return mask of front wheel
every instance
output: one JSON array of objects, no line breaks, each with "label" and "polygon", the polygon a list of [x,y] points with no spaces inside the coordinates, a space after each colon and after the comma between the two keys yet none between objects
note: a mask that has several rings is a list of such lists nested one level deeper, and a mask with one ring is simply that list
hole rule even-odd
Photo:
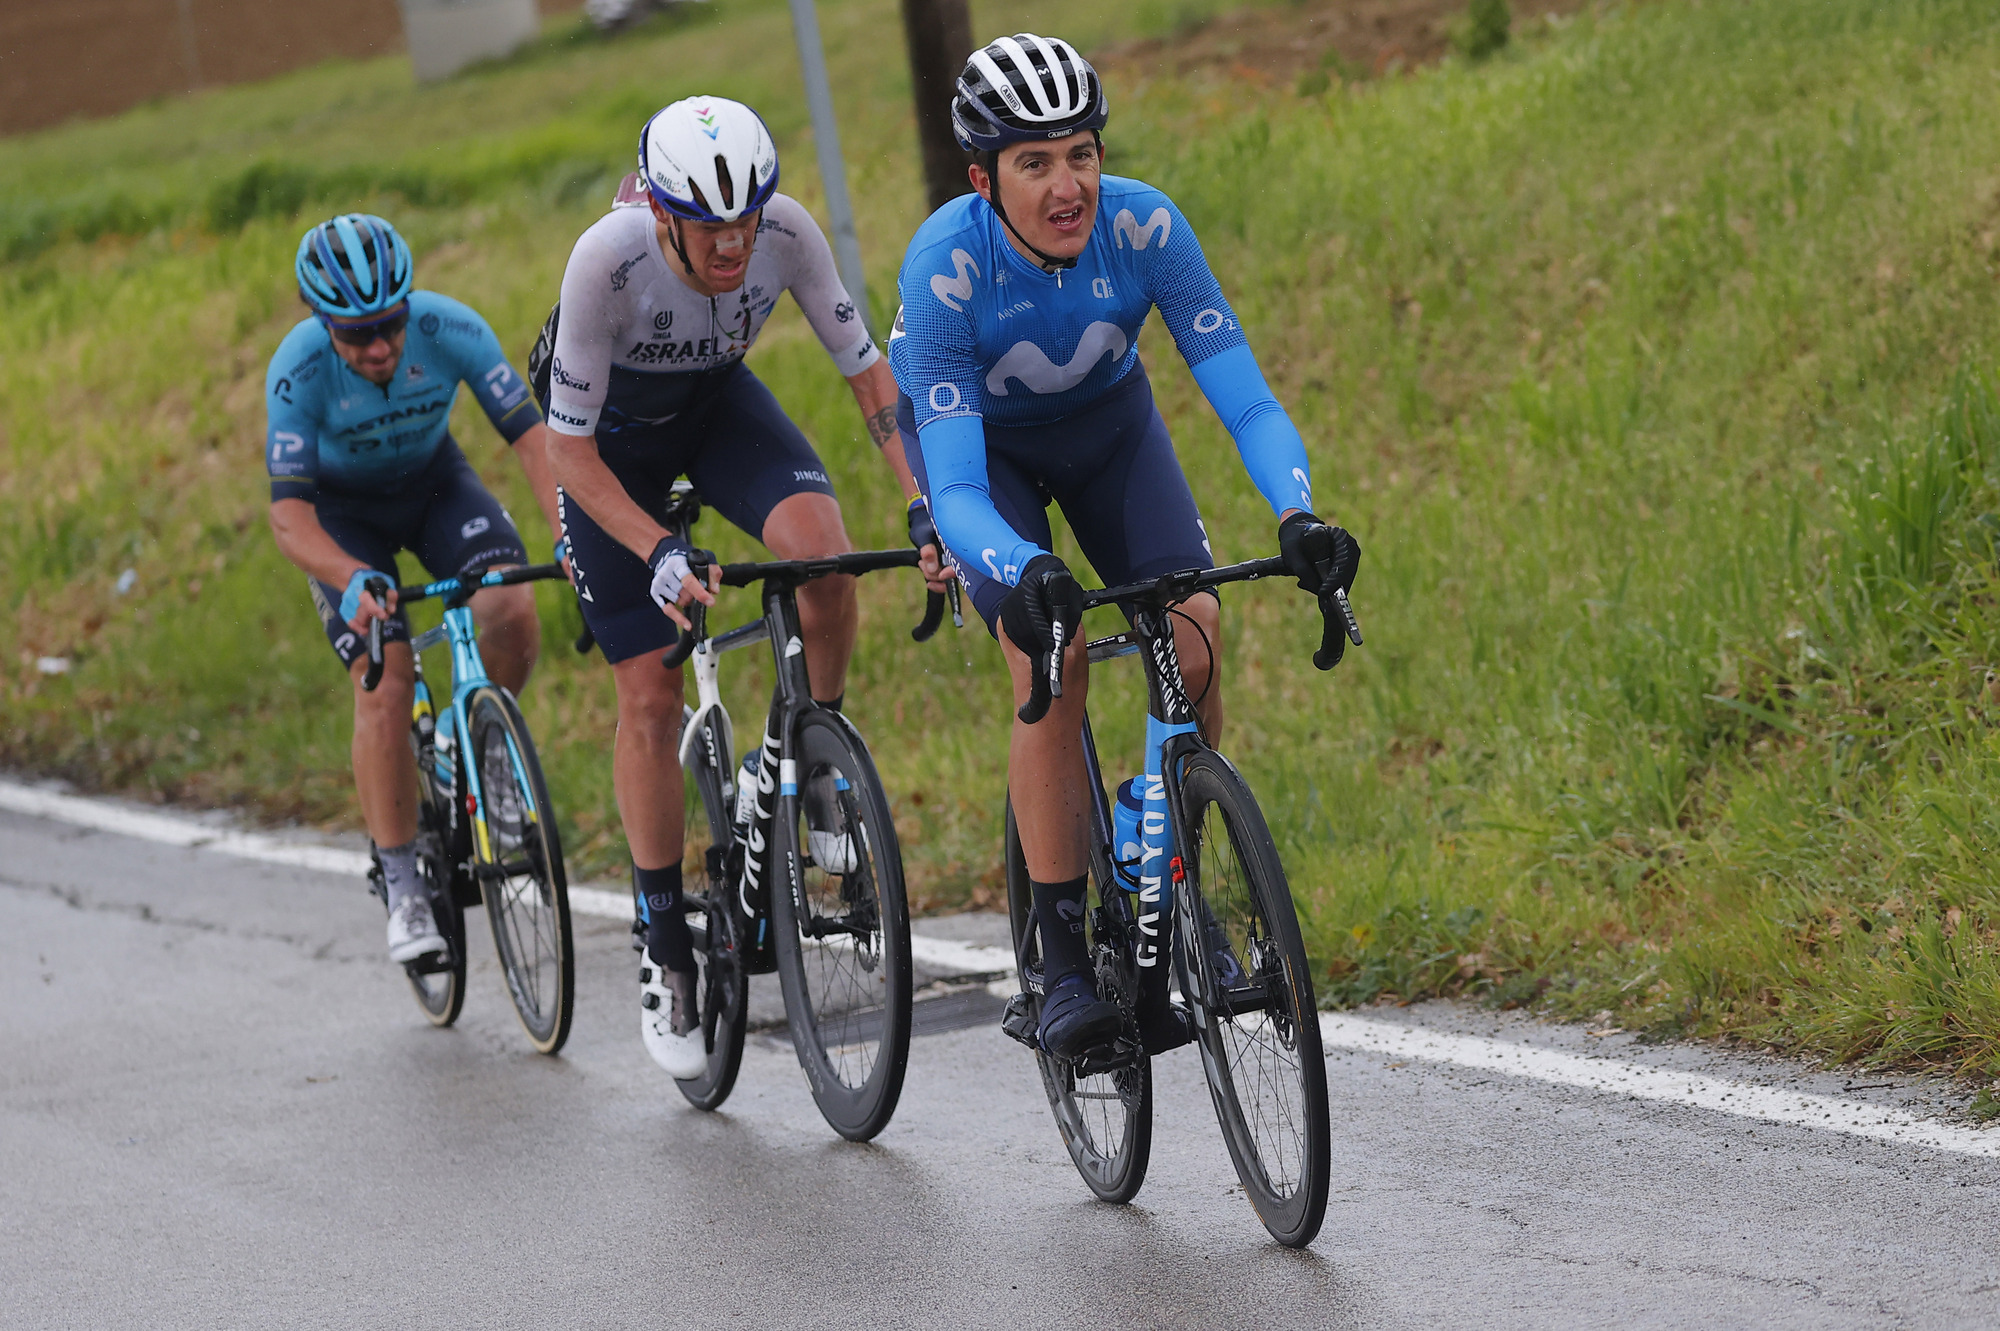
[{"label": "front wheel", "polygon": [[[698,973],[698,1007],[708,1059],[706,1070],[696,1078],[676,1081],[677,1090],[695,1107],[712,1112],[728,1098],[740,1071],[747,1027],[747,977],[742,965],[737,920],[727,869],[734,831],[724,794],[732,763],[726,720],[711,710],[703,720],[704,731],[698,744],[683,747],[686,811],[683,882],[706,884],[701,895],[689,894],[700,906],[700,922],[690,921]],[[684,722],[695,716],[690,708]]]},{"label": "front wheel", "polygon": [[1182,861],[1187,871],[1177,933],[1184,989],[1199,1007],[1204,1068],[1220,1124],[1239,1179],[1263,1224],[1280,1243],[1297,1249],[1311,1242],[1322,1224],[1329,1190],[1330,1128],[1324,1060],[1310,969],[1283,869],[1261,811],[1239,774],[1219,754],[1201,749],[1187,760],[1180,783]]},{"label": "front wheel", "polygon": [[912,985],[909,924],[899,844],[874,765],[858,735],[835,713],[812,707],[799,714],[791,747],[797,787],[781,790],[777,843],[773,848],[771,906],[779,975],[794,1043],[820,1111],[836,1132],[850,1140],[870,1140],[886,1126],[898,1103],[907,1063],[911,1024]]},{"label": "front wheel", "polygon": [[[1036,1058],[1049,1103],[1065,1145],[1082,1179],[1100,1201],[1128,1203],[1143,1186],[1149,1162],[1153,1116],[1150,1059],[1142,1052],[1124,1066],[1080,1076],[1077,1065],[1036,1050]],[[1099,995],[1123,1007],[1130,1027],[1136,1028],[1137,972],[1132,949],[1135,926],[1127,893],[1116,887],[1107,901],[1095,856],[1092,877],[1099,898],[1091,943]],[[1042,957],[1025,860],[1010,799],[1005,816],[1005,863],[1012,936],[1032,1019],[1038,1027],[1042,992]]]},{"label": "front wheel", "polygon": [[574,997],[574,959],[565,869],[549,796],[528,729],[512,696],[497,685],[476,689],[465,706],[471,739],[470,758],[479,775],[482,799],[472,814],[475,871],[479,877],[497,949],[518,1016],[536,1051],[551,1055],[561,1048],[570,1030]]}]

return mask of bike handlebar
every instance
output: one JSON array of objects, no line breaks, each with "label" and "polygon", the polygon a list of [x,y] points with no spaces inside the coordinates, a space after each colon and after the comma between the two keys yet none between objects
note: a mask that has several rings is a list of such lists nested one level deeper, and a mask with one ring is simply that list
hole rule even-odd
[{"label": "bike handlebar", "polygon": [[560,563],[538,564],[485,572],[469,583],[461,577],[453,577],[396,589],[399,601],[407,604],[437,597],[451,598],[463,592],[467,593],[488,587],[555,579],[567,580]]},{"label": "bike handlebar", "polygon": [[[720,585],[739,587],[759,582],[780,582],[791,586],[833,575],[858,575],[894,568],[918,566],[919,554],[913,549],[854,552],[797,560],[732,563],[720,565]],[[663,667],[671,669],[681,666],[706,637],[706,606],[697,600],[684,607],[691,624],[661,658]],[[711,565],[707,560],[689,559],[689,575],[706,586]]]},{"label": "bike handlebar", "polygon": [[[1286,575],[1288,570],[1282,557],[1271,557],[1210,569],[1185,569],[1138,582],[1084,593],[1084,609],[1125,602],[1141,602],[1165,608],[1198,592],[1236,582]],[[1332,587],[1317,597],[1323,623],[1322,641],[1313,658],[1316,668],[1327,672],[1337,663],[1343,650],[1339,638],[1344,635],[1357,647],[1363,642],[1359,624],[1345,591]],[[1016,713],[1030,725],[1045,715],[1051,698],[1060,697],[1063,669],[1062,652],[1052,652],[1048,672],[1032,676],[1030,699]]]},{"label": "bike handlebar", "polygon": [[913,641],[921,643],[929,640],[941,625],[944,611],[948,602],[955,628],[963,628],[963,615],[959,584],[955,579],[946,583],[946,592],[931,591],[927,593],[926,611],[922,622],[910,631]]}]

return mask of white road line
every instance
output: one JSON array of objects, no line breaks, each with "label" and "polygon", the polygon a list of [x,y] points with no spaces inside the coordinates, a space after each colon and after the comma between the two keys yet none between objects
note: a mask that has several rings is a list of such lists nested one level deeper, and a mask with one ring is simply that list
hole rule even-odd
[{"label": "white road line", "polygon": [[1343,1014],[1321,1014],[1322,1040],[1330,1046],[1406,1058],[1439,1062],[1572,1087],[1602,1095],[1677,1104],[1769,1122],[1835,1131],[1849,1135],[1988,1158],[2000,1157],[2000,1131],[1985,1131],[1923,1119],[1897,1108],[1727,1080],[1721,1078],[1473,1036],[1456,1035]]},{"label": "white road line", "polygon": [[[1986,1131],[1923,1119],[1894,1107],[1835,1098],[1475,1036],[1457,1035],[1352,1015],[1321,1014],[1322,1040],[1331,1047],[1454,1065],[1575,1088],[1599,1095],[1677,1104],[1762,1121],[1834,1131],[1853,1136],[1980,1157],[2000,1159],[2000,1130]],[[0,778],[0,809],[168,845],[202,849],[243,859],[338,874],[365,875],[369,856],[360,852],[214,827],[191,819],[68,795]],[[1013,970],[1009,950],[913,935],[912,959],[929,971],[957,975],[997,974]],[[573,911],[613,919],[630,919],[631,903],[628,893],[580,885],[569,889]],[[1015,984],[1009,977],[993,987],[1011,994]]]},{"label": "white road line", "polygon": [[196,847],[244,859],[332,873],[366,875],[370,864],[368,854],[329,846],[284,841],[268,835],[219,828],[174,815],[153,813],[117,804],[68,795],[0,779],[0,809],[173,846]]}]

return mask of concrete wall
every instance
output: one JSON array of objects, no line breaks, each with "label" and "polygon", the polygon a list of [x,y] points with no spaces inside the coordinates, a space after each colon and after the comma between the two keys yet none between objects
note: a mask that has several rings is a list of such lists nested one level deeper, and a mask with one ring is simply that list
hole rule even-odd
[{"label": "concrete wall", "polygon": [[[335,56],[369,56],[406,49],[397,0],[339,0],[332,4],[300,0],[0,0],[0,135],[40,127],[76,117],[109,114],[141,102],[198,88],[264,78]],[[581,0],[539,0],[542,13],[572,10]]]}]

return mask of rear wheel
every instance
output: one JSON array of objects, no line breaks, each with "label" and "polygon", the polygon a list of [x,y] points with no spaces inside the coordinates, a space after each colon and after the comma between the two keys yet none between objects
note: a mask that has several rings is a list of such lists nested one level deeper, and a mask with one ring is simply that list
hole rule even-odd
[{"label": "rear wheel", "polygon": [[822,1114],[835,1131],[849,1140],[868,1140],[885,1128],[897,1105],[907,1065],[912,997],[909,926],[899,845],[875,768],[862,742],[837,714],[813,707],[799,714],[792,747],[798,798],[779,800],[790,820],[781,820],[773,862],[772,918],[778,969],[796,1050]]},{"label": "rear wheel", "polygon": [[1188,758],[1181,780],[1182,850],[1187,898],[1179,929],[1184,990],[1206,1009],[1200,1040],[1205,1069],[1219,1121],[1240,1181],[1267,1230],[1283,1245],[1302,1248],[1316,1236],[1323,1221],[1329,1186],[1330,1130],[1324,1062],[1310,969],[1283,869],[1263,816],[1243,780],[1223,758],[1205,749]]},{"label": "rear wheel", "polygon": [[[1077,1065],[1037,1051],[1036,1058],[1056,1123],[1079,1174],[1098,1199],[1115,1203],[1129,1202],[1142,1187],[1149,1163],[1152,1116],[1151,1060],[1142,1053],[1131,1064],[1111,1071],[1079,1076]],[[1106,902],[1095,866],[1091,875],[1098,908],[1089,913],[1095,926],[1092,941],[1099,995],[1124,1008],[1128,1026],[1136,1031],[1137,969],[1133,961],[1130,902],[1121,888]],[[1011,802],[1006,811],[1005,861],[1011,923],[1017,958],[1021,958],[1023,987],[1030,1000],[1030,1015],[1038,1027],[1042,992],[1042,959],[1028,876]]]},{"label": "rear wheel", "polygon": [[472,760],[480,777],[482,804],[473,817],[474,859],[496,944],[516,1011],[536,1051],[551,1054],[560,1049],[569,1034],[574,1003],[574,962],[566,876],[551,804],[529,731],[511,695],[495,685],[476,690],[467,703]]},{"label": "rear wheel", "polygon": [[732,763],[723,722],[711,711],[703,720],[702,741],[682,749],[690,761],[684,765],[686,813],[683,882],[706,885],[700,893],[687,894],[701,908],[690,920],[699,979],[697,987],[699,1010],[708,1057],[707,1070],[698,1078],[676,1081],[676,1087],[690,1103],[703,1110],[715,1110],[729,1097],[740,1070],[747,1026],[747,981],[737,946],[736,914],[725,867],[734,832],[725,796]]}]

